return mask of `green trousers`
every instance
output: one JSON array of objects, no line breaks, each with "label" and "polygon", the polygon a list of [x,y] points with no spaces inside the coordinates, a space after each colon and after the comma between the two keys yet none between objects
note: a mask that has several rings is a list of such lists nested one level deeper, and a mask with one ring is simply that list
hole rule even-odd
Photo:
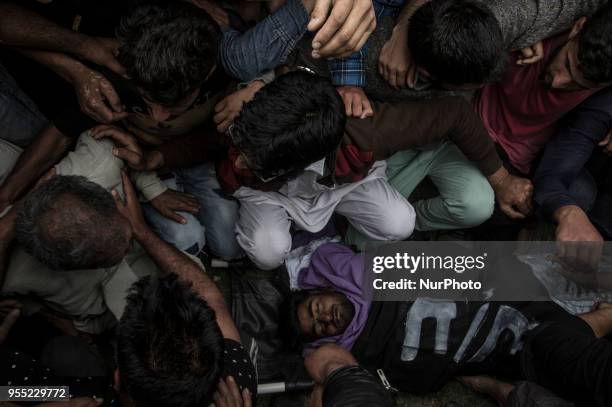
[{"label": "green trousers", "polygon": [[[460,229],[474,227],[489,219],[493,212],[495,199],[493,190],[485,177],[473,163],[469,161],[453,143],[445,142],[436,149],[424,151],[418,150],[408,150],[397,153],[387,160],[387,174],[390,185],[397,189],[403,196],[408,197],[425,177],[429,177],[439,191],[439,195],[433,198],[412,202],[416,212],[416,230],[425,231]],[[345,238],[346,242],[363,249],[369,240],[350,226]]]}]

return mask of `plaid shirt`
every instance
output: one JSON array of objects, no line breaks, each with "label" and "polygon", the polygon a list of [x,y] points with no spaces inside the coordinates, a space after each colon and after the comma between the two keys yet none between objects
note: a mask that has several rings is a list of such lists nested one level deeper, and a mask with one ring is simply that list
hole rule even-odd
[{"label": "plaid shirt", "polygon": [[[365,62],[367,55],[367,43],[359,50],[346,58],[329,60],[328,65],[330,70],[332,82],[335,86],[350,86],[365,87]],[[374,0],[373,5],[375,10],[377,21],[382,17],[391,16],[396,17],[399,12],[404,5],[406,0]]]}]

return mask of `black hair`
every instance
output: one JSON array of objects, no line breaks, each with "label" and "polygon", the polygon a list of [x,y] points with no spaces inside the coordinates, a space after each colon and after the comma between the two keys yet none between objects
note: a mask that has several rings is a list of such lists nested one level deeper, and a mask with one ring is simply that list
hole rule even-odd
[{"label": "black hair", "polygon": [[162,277],[145,277],[133,285],[127,298],[127,304],[117,330],[117,363],[120,375],[121,386],[125,386],[130,397],[137,407],[195,407],[206,406],[210,404],[221,373],[223,353],[223,338],[215,317],[215,313],[206,302],[199,297],[188,283],[181,281],[175,274]]},{"label": "black hair", "polygon": [[67,270],[100,268],[113,266],[121,261],[129,245],[124,226],[120,222],[121,216],[110,193],[100,186],[80,176],[56,176],[32,191],[26,196],[16,218],[16,238],[26,250],[40,261],[53,269]]},{"label": "black hair", "polygon": [[246,157],[249,168],[262,174],[266,177],[274,177],[280,173],[299,172],[311,164],[333,153],[338,148],[342,138],[346,119],[344,105],[341,98],[335,88],[328,79],[301,71],[294,71],[281,76],[258,92],[252,101],[245,105],[231,130],[232,140],[236,148]]},{"label": "black hair", "polygon": [[300,329],[298,314],[298,306],[309,298],[308,297],[315,291],[307,290],[297,290],[289,293],[283,302],[280,307],[279,328],[279,334],[288,350],[295,350],[300,351],[303,347],[303,336]]},{"label": "black hair", "polygon": [[120,44],[118,60],[125,68],[132,82],[144,91],[146,96],[155,102],[168,106],[176,105],[200,87],[212,70],[216,63],[220,38],[220,28],[205,11],[185,1],[163,2],[158,1],[137,6],[120,21],[116,34]]},{"label": "black hair", "polygon": [[417,64],[425,68],[437,82],[450,85],[481,84],[494,81],[500,76],[506,66],[506,56],[501,29],[494,15],[483,3],[471,0],[437,0],[428,2],[419,8],[411,19],[409,30],[409,48]]},{"label": "black hair", "polygon": [[580,70],[586,80],[599,84],[612,81],[612,2],[600,8],[590,19],[589,17],[579,35],[579,39],[578,58],[580,66]]}]

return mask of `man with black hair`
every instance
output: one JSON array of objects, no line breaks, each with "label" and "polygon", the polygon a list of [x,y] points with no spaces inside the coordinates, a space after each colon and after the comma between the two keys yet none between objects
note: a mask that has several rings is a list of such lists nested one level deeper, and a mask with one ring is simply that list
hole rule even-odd
[{"label": "man with black hair", "polygon": [[[437,390],[455,376],[496,375],[507,380],[529,380],[555,391],[565,399],[590,405],[607,406],[612,396],[610,384],[610,365],[612,361],[612,344],[604,338],[612,332],[612,306],[603,303],[590,312],[577,317],[551,302],[477,301],[418,298],[413,301],[369,301],[364,290],[364,257],[346,247],[335,243],[323,243],[288,267],[289,279],[305,291],[290,295],[299,299],[292,318],[296,319],[294,325],[300,327],[297,333],[308,351],[332,343],[341,347],[326,356],[330,359],[348,349],[360,364],[372,372],[382,370],[389,384],[400,391],[422,394]],[[339,299],[332,300],[332,296],[343,296],[354,305],[355,313],[349,325],[340,333],[316,327],[335,326],[339,313]],[[529,266],[515,259],[513,266],[517,273],[526,272]],[[332,303],[331,307],[321,306],[324,302]],[[321,290],[325,290],[325,299],[321,299]]]},{"label": "man with black hair", "polygon": [[[3,232],[0,240],[6,242],[3,261],[6,266],[1,290],[3,295],[27,296],[27,312],[35,312],[43,306],[49,308],[70,320],[77,329],[89,333],[100,333],[114,326],[124,310],[126,292],[130,285],[140,277],[156,272],[149,259],[140,251],[131,250],[133,235],[129,222],[118,212],[111,194],[99,185],[78,176],[55,176],[43,183],[1,219]],[[13,248],[9,251],[9,242],[17,241]]]},{"label": "man with black hair", "polygon": [[[252,101],[246,104],[228,132],[229,153],[217,166],[221,185],[241,202],[240,215],[236,229],[238,242],[259,268],[272,269],[280,266],[291,248],[290,229],[293,223],[298,229],[314,232],[320,231],[329,221],[334,212],[344,215],[357,231],[374,240],[401,240],[411,236],[415,223],[420,230],[461,228],[480,224],[491,216],[495,194],[502,207],[512,213],[512,205],[522,206],[529,201],[531,186],[528,181],[510,176],[503,168],[492,143],[478,119],[464,101],[453,98],[418,102],[384,103],[376,105],[377,115],[367,119],[345,119],[341,100],[331,83],[325,79],[305,72],[292,72],[279,77],[257,93]],[[386,179],[384,160],[398,152],[412,148],[426,149],[439,144],[446,146],[443,154],[416,161],[413,166],[405,165],[397,170],[411,175],[400,188],[391,188]],[[426,175],[433,176],[442,196],[417,203],[417,214],[405,198]],[[165,154],[155,151],[133,156],[133,165],[148,170],[156,169],[155,156],[164,156],[160,161],[167,162]],[[189,161],[190,151],[210,148],[200,139],[193,140],[180,149],[183,161]],[[134,149],[133,137],[123,133],[124,150]],[[475,163],[466,163],[462,153]]]},{"label": "man with black hair", "polygon": [[[256,394],[256,380],[254,367],[246,350],[240,345],[240,336],[221,293],[214,283],[193,260],[156,236],[144,220],[137,197],[127,175],[123,172],[122,179],[125,201],[116,191],[113,195],[118,210],[130,224],[136,241],[141,245],[161,272],[162,278],[158,281],[151,280],[138,283],[129,297],[125,312],[119,324],[117,386],[124,386],[130,398],[138,406],[201,406],[230,397],[237,391],[248,407]],[[222,379],[214,395],[216,387],[220,378]]]},{"label": "man with black hair", "polygon": [[[111,287],[105,287],[125,303],[118,314],[121,318],[118,327],[117,356],[117,369],[115,373],[115,386],[124,402],[128,400],[136,406],[177,406],[194,407],[231,399],[238,393],[241,405],[251,406],[251,399],[256,393],[256,376],[250,357],[240,344],[240,337],[227,308],[222,295],[212,280],[203,273],[200,265],[156,236],[144,221],[136,194],[127,175],[123,172],[122,179],[123,200],[117,189],[111,194],[102,190],[108,196],[102,206],[106,207],[109,199],[115,207],[114,213],[120,218],[114,221],[124,225],[154,263],[148,262],[143,266],[159,271],[160,276],[149,276],[136,281],[128,293],[125,276]],[[82,284],[61,275],[68,272],[56,272],[58,283],[70,286],[78,285],[79,289],[70,293],[70,301],[58,302],[54,306],[66,305],[76,307],[83,296],[88,297],[90,307],[96,300],[95,291],[100,290],[99,282],[115,278],[105,274],[101,280],[94,270],[79,271],[83,277],[81,283],[92,279],[94,283]],[[0,238],[1,247],[6,250],[15,216],[13,211],[0,220],[3,226]],[[47,191],[59,189],[52,183],[59,184],[79,180],[59,176],[48,181]],[[49,215],[54,222],[65,218],[58,215]],[[96,310],[91,307],[82,311],[85,315]],[[6,253],[2,251],[0,257],[3,261]],[[55,208],[55,212],[61,212],[63,208]]]},{"label": "man with black hair", "polygon": [[509,170],[514,173],[526,175],[531,174],[534,162],[552,136],[556,127],[564,115],[599,90],[612,84],[612,3],[600,8],[595,14],[588,18],[582,17],[575,22],[570,32],[543,41],[543,59],[526,66],[521,66],[514,64],[520,56],[516,53],[510,54],[510,64],[499,82],[488,85],[477,94],[474,100],[474,106],[481,117],[490,136],[503,150],[506,157],[505,161]]},{"label": "man with black hair", "polygon": [[408,0],[405,4],[389,39],[382,48],[378,61],[378,72],[393,86],[399,88],[409,87],[416,91],[425,89],[432,84],[453,90],[474,89],[496,80],[506,68],[508,51],[519,51],[519,57],[510,61],[522,66],[538,61],[544,55],[539,41],[568,30],[578,18],[591,15],[599,8],[606,4],[608,0],[586,1],[560,1],[522,0],[518,2],[502,0],[485,1],[477,0]]},{"label": "man with black hair", "polygon": [[[102,67],[94,67],[106,77],[106,85],[91,82],[89,92],[113,90],[112,104],[122,106],[121,125],[138,136],[140,142],[147,146],[163,147],[189,132],[196,132],[198,136],[207,137],[215,132],[212,120],[216,103],[221,100],[229,85],[229,79],[216,65],[220,32],[218,26],[206,12],[186,2],[151,2],[134,8],[122,18],[117,28],[114,41],[117,66],[122,66],[122,75]],[[153,192],[142,194],[150,203],[145,206],[148,217],[159,233],[182,250],[197,254],[202,248],[208,235],[209,246],[215,254],[228,259],[242,255],[232,234],[222,233],[227,229],[231,230],[236,219],[229,217],[236,211],[237,203],[219,195],[214,170],[211,166],[194,166],[188,169],[178,164],[176,173],[171,173],[169,168],[164,169],[165,182]],[[54,125],[29,145],[0,189],[0,204],[7,205],[16,200],[27,186],[65,153],[75,138],[95,125],[96,121],[69,107],[60,115],[54,118]],[[37,27],[42,25],[53,33],[60,30],[42,18],[34,19],[22,18]],[[64,31],[60,32],[68,43],[81,44],[83,35]],[[61,65],[66,68],[65,76],[70,78],[72,70],[82,69],[82,63]],[[213,215],[213,208],[217,208],[220,213]],[[95,103],[104,105],[103,100]]]}]

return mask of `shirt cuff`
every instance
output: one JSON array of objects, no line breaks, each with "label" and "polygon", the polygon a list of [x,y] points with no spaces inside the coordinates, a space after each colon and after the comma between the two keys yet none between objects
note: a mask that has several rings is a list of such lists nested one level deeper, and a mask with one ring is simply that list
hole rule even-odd
[{"label": "shirt cuff", "polygon": [[570,195],[566,194],[559,194],[551,197],[547,197],[545,201],[541,202],[538,202],[537,195],[535,201],[539,204],[538,211],[541,215],[550,220],[555,222],[554,216],[555,212],[561,208],[565,206],[569,206],[573,205],[578,206],[576,202]]},{"label": "shirt cuff", "polygon": [[158,176],[155,172],[148,171],[144,172],[136,172],[131,176],[134,182],[136,187],[141,193],[143,197],[146,201],[150,201],[154,199],[166,191],[168,188]]}]

